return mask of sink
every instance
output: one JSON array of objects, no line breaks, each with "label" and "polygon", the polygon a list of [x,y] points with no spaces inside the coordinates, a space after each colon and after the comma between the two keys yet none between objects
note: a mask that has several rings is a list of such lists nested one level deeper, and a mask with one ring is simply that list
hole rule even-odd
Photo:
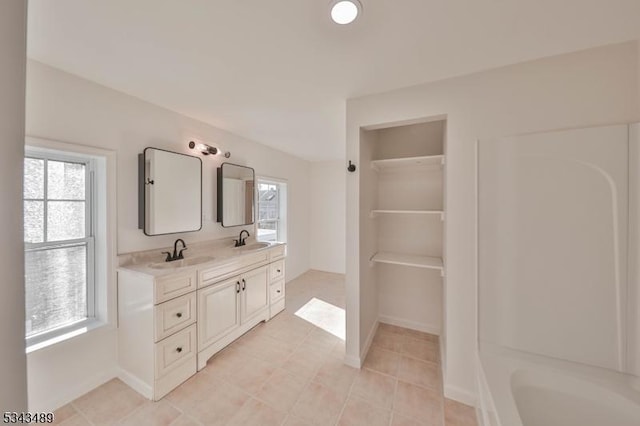
[{"label": "sink", "polygon": [[188,258],[176,261],[168,262],[161,262],[149,264],[149,267],[155,269],[173,269],[181,267],[190,266],[196,265],[214,260],[214,256],[198,256],[200,257]]},{"label": "sink", "polygon": [[250,251],[262,249],[270,246],[270,244],[266,242],[255,242],[253,243],[247,244],[244,246],[239,247],[235,248],[241,251]]}]

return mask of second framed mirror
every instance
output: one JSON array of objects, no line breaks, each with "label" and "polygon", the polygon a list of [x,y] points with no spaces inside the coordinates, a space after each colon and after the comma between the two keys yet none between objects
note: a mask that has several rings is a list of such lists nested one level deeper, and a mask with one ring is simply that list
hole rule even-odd
[{"label": "second framed mirror", "polygon": [[230,163],[223,163],[217,170],[217,221],[221,223],[223,227],[231,227],[249,225],[254,223],[255,179],[255,172],[253,168],[238,165]]}]

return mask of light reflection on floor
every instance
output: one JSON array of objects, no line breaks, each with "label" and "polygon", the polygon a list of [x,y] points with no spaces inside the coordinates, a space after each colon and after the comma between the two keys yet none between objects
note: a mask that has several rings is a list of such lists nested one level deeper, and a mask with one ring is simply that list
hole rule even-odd
[{"label": "light reflection on floor", "polygon": [[295,312],[295,315],[334,335],[344,341],[346,333],[345,310],[336,306],[314,297],[302,307]]}]

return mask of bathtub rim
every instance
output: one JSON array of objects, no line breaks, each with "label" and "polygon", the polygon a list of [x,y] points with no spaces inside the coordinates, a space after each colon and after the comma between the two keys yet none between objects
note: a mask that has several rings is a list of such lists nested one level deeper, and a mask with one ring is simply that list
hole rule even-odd
[{"label": "bathtub rim", "polygon": [[513,392],[512,383],[515,374],[530,374],[537,369],[543,369],[545,374],[556,374],[564,376],[571,380],[586,382],[593,386],[636,404],[640,407],[640,378],[611,370],[547,357],[518,351],[483,342],[480,346],[477,358],[477,375],[480,404],[484,426],[492,425],[488,421],[491,412],[493,411],[499,426],[523,426]]}]

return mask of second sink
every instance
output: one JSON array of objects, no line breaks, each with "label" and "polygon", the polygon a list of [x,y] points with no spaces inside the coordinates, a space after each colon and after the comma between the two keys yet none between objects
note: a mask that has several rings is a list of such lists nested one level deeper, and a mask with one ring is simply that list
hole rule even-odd
[{"label": "second sink", "polygon": [[249,251],[262,249],[270,246],[270,244],[266,242],[256,242],[248,244],[235,248],[241,251]]}]

